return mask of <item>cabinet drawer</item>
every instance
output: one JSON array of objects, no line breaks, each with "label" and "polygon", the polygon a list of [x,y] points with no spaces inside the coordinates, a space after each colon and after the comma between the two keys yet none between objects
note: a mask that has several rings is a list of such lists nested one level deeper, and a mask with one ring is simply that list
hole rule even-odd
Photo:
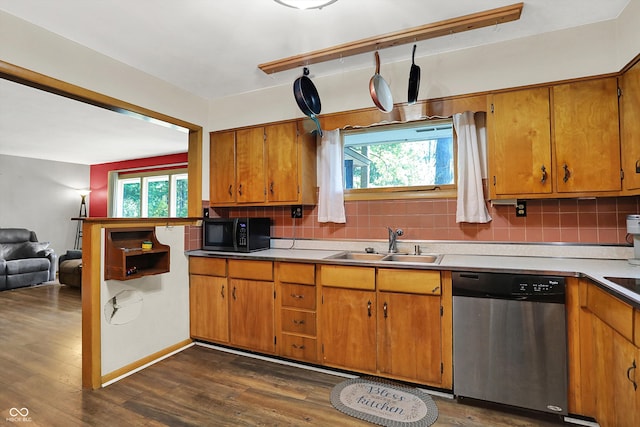
[{"label": "cabinet drawer", "polygon": [[314,285],[315,283],[315,265],[311,264],[290,263],[284,262],[277,263],[278,275],[278,280],[281,282]]},{"label": "cabinet drawer", "polygon": [[590,285],[587,290],[587,308],[594,314],[604,322],[610,326],[628,340],[633,342],[633,308],[629,305],[609,294],[595,285]]},{"label": "cabinet drawer", "polygon": [[281,304],[285,307],[302,308],[304,309],[315,310],[316,306],[316,290],[315,286],[288,284],[281,284]]},{"label": "cabinet drawer", "polygon": [[281,309],[281,320],[282,330],[285,332],[289,332],[315,336],[316,334],[316,313],[314,312],[293,310],[287,309]]},{"label": "cabinet drawer", "polygon": [[204,275],[226,277],[226,259],[222,258],[217,258],[195,257],[189,257],[189,270],[190,274]]},{"label": "cabinet drawer", "polygon": [[273,281],[273,263],[270,261],[242,260],[228,259],[229,277],[236,278],[256,280]]},{"label": "cabinet drawer", "polygon": [[322,286],[368,290],[375,290],[375,268],[371,267],[355,267],[332,265],[322,265],[320,271],[320,278]]},{"label": "cabinet drawer", "polygon": [[317,361],[317,342],[315,338],[304,337],[286,334],[282,334],[282,341],[281,352],[282,356],[287,357],[312,361]]},{"label": "cabinet drawer", "polygon": [[435,295],[441,295],[441,290],[440,271],[414,270],[386,269],[380,268],[377,274],[377,284],[378,290],[383,291]]}]

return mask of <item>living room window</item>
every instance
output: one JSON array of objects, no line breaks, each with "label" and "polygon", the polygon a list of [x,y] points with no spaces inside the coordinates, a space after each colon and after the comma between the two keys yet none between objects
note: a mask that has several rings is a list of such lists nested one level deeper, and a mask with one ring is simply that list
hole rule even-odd
[{"label": "living room window", "polygon": [[186,168],[160,171],[137,173],[119,173],[114,194],[114,208],[115,216],[132,218],[139,217],[147,218],[160,217],[185,217],[189,214],[187,209],[188,191],[188,180]]},{"label": "living room window", "polygon": [[438,119],[407,123],[384,125],[343,131],[344,155],[344,179],[345,199],[365,199],[406,197],[445,196],[443,190],[455,191],[455,155],[452,119]]}]

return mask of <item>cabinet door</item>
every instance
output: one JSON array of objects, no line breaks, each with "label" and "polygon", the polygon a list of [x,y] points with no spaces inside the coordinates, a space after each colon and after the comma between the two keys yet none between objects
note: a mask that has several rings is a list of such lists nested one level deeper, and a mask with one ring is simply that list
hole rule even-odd
[{"label": "cabinet door", "polygon": [[212,133],[210,137],[210,200],[212,204],[235,202],[236,187],[235,189],[236,156],[235,131],[228,132]]},{"label": "cabinet door", "polygon": [[553,115],[554,123],[553,130],[555,145],[555,183],[557,192],[574,192],[621,191],[620,164],[620,151],[617,78],[605,78],[553,86]]},{"label": "cabinet door", "polygon": [[621,106],[621,130],[622,156],[624,175],[623,179],[625,190],[635,190],[640,189],[640,120],[637,119],[640,117],[640,62],[637,63],[623,75],[621,85],[622,89]]},{"label": "cabinet door", "polygon": [[381,292],[378,296],[377,320],[378,324],[378,370],[382,373],[415,381],[425,382],[435,385],[440,385],[442,376],[441,371],[442,356],[441,351],[441,331],[440,296],[434,296]]},{"label": "cabinet door", "polygon": [[367,291],[326,287],[322,289],[321,314],[322,356],[324,364],[369,372],[376,372],[376,340],[375,291]]},{"label": "cabinet door", "polygon": [[239,279],[230,279],[229,285],[231,289],[230,312],[230,336],[232,344],[253,350],[271,353],[275,351],[274,302],[274,283],[270,282]]},{"label": "cabinet door", "polygon": [[191,274],[190,277],[190,328],[192,337],[219,342],[226,343],[229,341],[229,328],[228,315],[229,311],[228,302],[228,298],[227,279],[223,277],[217,277]]},{"label": "cabinet door", "polygon": [[551,193],[551,136],[549,93],[549,88],[536,88],[497,94],[493,95],[493,111],[490,118],[489,161],[495,195],[514,195]]},{"label": "cabinet door", "polygon": [[297,129],[295,122],[286,123],[268,126],[265,128],[266,140],[267,162],[267,198],[269,202],[297,202],[299,189]]},{"label": "cabinet door", "polygon": [[634,387],[633,383],[638,377],[634,368],[638,364],[637,355],[638,351],[635,346],[606,324],[594,316],[593,324],[594,364],[593,371],[595,376],[596,396],[596,419],[602,427],[636,426],[639,421],[637,414],[638,410],[639,392]]},{"label": "cabinet door", "polygon": [[266,194],[265,183],[264,142],[264,127],[253,128],[238,130],[236,133],[236,139],[237,195],[236,199],[238,203],[264,202]]}]

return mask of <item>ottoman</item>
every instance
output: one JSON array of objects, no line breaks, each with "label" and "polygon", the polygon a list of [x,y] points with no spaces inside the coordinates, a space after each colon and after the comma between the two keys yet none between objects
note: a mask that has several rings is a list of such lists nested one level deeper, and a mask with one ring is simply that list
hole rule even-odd
[{"label": "ottoman", "polygon": [[69,259],[61,262],[59,268],[59,282],[69,286],[81,288],[82,270],[82,259]]}]

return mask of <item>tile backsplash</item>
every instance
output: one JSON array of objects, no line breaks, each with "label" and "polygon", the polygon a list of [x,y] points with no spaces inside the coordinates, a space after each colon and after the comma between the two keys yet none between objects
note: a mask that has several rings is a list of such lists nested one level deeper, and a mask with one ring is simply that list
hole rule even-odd
[{"label": "tile backsplash", "polygon": [[[269,217],[273,219],[272,236],[279,238],[328,239],[387,239],[387,227],[402,228],[405,233],[403,237],[408,240],[437,240],[515,242],[521,243],[558,242],[588,244],[619,245],[626,244],[626,215],[640,213],[640,196],[591,199],[565,199],[527,200],[527,217],[516,217],[514,206],[490,206],[489,211],[493,219],[487,224],[456,223],[456,199],[357,201],[346,201],[345,206],[347,222],[343,224],[317,223],[317,206],[304,206],[302,219],[291,219],[289,206],[277,207],[212,208],[212,216],[232,216]],[[189,239],[188,248],[200,248],[199,228],[193,227],[184,239]]]}]

